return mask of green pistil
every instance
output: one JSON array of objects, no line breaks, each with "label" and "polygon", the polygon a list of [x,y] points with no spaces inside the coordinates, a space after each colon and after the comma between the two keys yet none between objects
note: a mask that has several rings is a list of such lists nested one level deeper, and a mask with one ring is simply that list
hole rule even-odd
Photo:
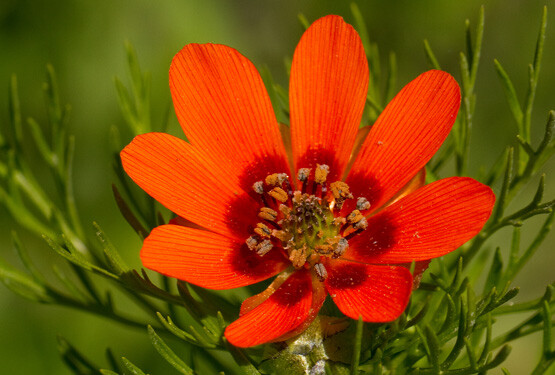
[{"label": "green pistil", "polygon": [[291,239],[288,246],[298,249],[307,247],[307,257],[316,246],[326,245],[326,241],[330,238],[335,238],[339,233],[340,226],[334,224],[334,216],[329,207],[323,205],[320,199],[313,195],[303,194],[296,193],[293,198],[293,207],[289,216],[280,223],[284,231],[290,235]]}]

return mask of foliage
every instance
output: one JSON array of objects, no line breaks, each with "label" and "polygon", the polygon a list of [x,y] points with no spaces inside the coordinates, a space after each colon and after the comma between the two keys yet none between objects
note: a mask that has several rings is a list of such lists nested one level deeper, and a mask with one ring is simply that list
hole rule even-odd
[{"label": "foliage", "polygon": [[[533,60],[528,69],[528,86],[523,105],[509,76],[498,60],[494,64],[518,131],[517,139],[481,179],[485,184],[497,186],[497,202],[492,217],[478,236],[459,250],[454,257],[436,260],[402,316],[390,324],[372,324],[352,321],[348,329],[331,336],[322,334],[317,321],[301,336],[285,343],[245,350],[232,347],[221,334],[238,312],[240,301],[251,292],[246,288],[219,293],[164,278],[153,281],[145,271],[131,269],[99,225],[94,223],[95,237],[87,236],[80,222],[72,185],[73,140],[69,128],[70,107],[62,105],[53,67],[48,66],[44,92],[49,123],[41,125],[31,118],[23,125],[16,76],[12,77],[10,85],[10,120],[0,137],[0,201],[23,229],[41,238],[70,265],[71,276],[54,265],[55,282],[48,280],[36,266],[16,232],[12,232],[12,242],[26,270],[22,271],[0,259],[0,280],[12,291],[35,302],[67,306],[111,319],[120,323],[146,330],[154,348],[177,373],[189,375],[222,372],[237,374],[285,373],[314,374],[483,374],[500,366],[510,353],[510,342],[535,332],[543,331],[543,347],[533,374],[543,374],[555,360],[551,337],[555,307],[554,285],[548,285],[543,295],[533,300],[514,304],[510,302],[519,292],[513,281],[543,242],[553,223],[555,200],[544,202],[545,177],[538,172],[554,152],[555,111],[549,112],[542,140],[535,148],[532,144],[532,111],[539,77],[548,12],[544,10]],[[133,47],[127,45],[130,85],[129,89],[117,78],[115,83],[126,127],[112,129],[113,167],[116,179],[112,190],[123,217],[142,239],[153,227],[167,221],[165,211],[143,192],[135,188],[123,171],[118,155],[123,146],[120,131],[134,135],[153,130],[165,131],[170,111],[163,112],[161,121],[154,121],[150,104],[150,75],[141,71]],[[473,37],[470,22],[466,22],[466,52],[460,54],[461,110],[451,135],[441,151],[428,166],[428,180],[437,180],[449,163],[454,162],[456,175],[468,175],[468,160],[477,96],[475,90],[484,30],[484,12],[482,8]],[[352,11],[356,28],[360,32],[372,72],[365,120],[371,124],[396,92],[397,60],[393,52],[387,57],[387,69],[382,69],[378,46],[369,39],[361,12],[353,4]],[[61,336],[57,345],[63,360],[75,374],[145,374],[127,358],[116,359],[107,349],[107,365],[95,365]],[[267,69],[263,73],[279,121],[286,122],[288,114],[288,95],[285,89],[274,82]],[[499,246],[495,249],[485,282],[479,278],[493,244],[487,242],[493,234],[505,227],[513,227],[511,244],[506,258]],[[30,165],[26,144],[29,136],[55,186],[55,195],[49,194],[43,183],[44,176]],[[532,242],[521,249],[521,231],[525,220],[538,215],[544,216],[544,222]],[[531,182],[537,184],[536,192],[529,204],[507,213],[507,208],[518,192]],[[147,314],[141,319],[127,315],[113,296],[114,290],[126,295]],[[528,313],[524,319],[505,332],[493,332],[499,317],[517,313]],[[424,41],[424,50],[431,67],[441,69],[429,42]]]}]

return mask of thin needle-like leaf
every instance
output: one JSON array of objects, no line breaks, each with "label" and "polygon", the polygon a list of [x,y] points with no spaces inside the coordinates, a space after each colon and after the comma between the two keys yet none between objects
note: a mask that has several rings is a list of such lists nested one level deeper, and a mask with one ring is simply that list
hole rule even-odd
[{"label": "thin needle-like leaf", "polygon": [[522,137],[530,143],[531,137],[530,131],[532,111],[536,93],[544,46],[547,23],[547,7],[543,7],[542,17],[535,50],[533,63],[529,67],[529,85],[524,106],[523,131]]},{"label": "thin needle-like leaf", "polygon": [[441,70],[441,67],[429,43],[427,39],[425,39],[424,42],[424,46],[425,52],[428,62],[433,69]]},{"label": "thin needle-like leaf", "polygon": [[512,82],[507,73],[498,60],[494,58],[494,65],[497,73],[500,79],[510,109],[517,124],[518,129],[520,134],[524,133],[523,132],[522,126],[523,118],[523,114],[522,109],[517,96],[516,91]]},{"label": "thin needle-like leaf", "polygon": [[361,12],[357,4],[351,1],[350,7],[354,20],[355,27],[360,37],[365,51],[368,59],[370,58],[371,44],[367,27]]},{"label": "thin needle-like leaf", "polygon": [[172,366],[180,373],[184,375],[193,375],[193,370],[180,358],[174,353],[171,349],[160,337],[150,325],[148,325],[148,333],[151,341],[153,345],[160,355]]}]

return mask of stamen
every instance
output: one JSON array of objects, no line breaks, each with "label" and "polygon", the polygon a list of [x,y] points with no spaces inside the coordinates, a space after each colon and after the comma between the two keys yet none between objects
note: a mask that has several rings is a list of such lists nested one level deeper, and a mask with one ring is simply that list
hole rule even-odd
[{"label": "stamen", "polygon": [[263,256],[269,252],[273,247],[273,245],[271,241],[269,240],[265,240],[263,241],[257,245],[256,250],[257,254],[262,257]]},{"label": "stamen", "polygon": [[353,230],[351,230],[347,235],[343,235],[346,240],[349,240],[359,233],[363,231],[368,226],[367,221],[365,217],[361,222],[364,222],[362,225],[363,227],[364,225],[365,222],[366,225],[366,227],[364,227],[355,228],[356,224],[354,225],[353,226]]},{"label": "stamen", "polygon": [[297,175],[297,179],[302,182],[302,186],[301,189],[302,193],[306,193],[307,188],[308,184],[308,179],[312,170],[309,168],[300,168],[298,171]]},{"label": "stamen", "polygon": [[270,238],[272,231],[266,225],[262,223],[258,223],[256,228],[254,230],[255,233],[264,238]]},{"label": "stamen", "polygon": [[344,225],[346,223],[346,219],[343,217],[335,217],[333,220],[333,224],[338,227]]},{"label": "stamen", "polygon": [[310,168],[300,168],[298,171],[297,175],[297,179],[302,182],[304,182],[308,180],[311,170]]},{"label": "stamen", "polygon": [[289,259],[292,263],[292,265],[296,268],[301,268],[305,263],[307,258],[306,249],[306,245],[299,249],[293,249],[290,254]]},{"label": "stamen", "polygon": [[301,201],[304,194],[298,191],[296,191],[293,193],[293,197],[292,199],[295,204],[299,204]]},{"label": "stamen", "polygon": [[281,186],[284,181],[288,180],[288,178],[287,174],[283,173],[273,173],[275,174],[268,175],[265,179],[265,183],[270,186]]},{"label": "stamen", "polygon": [[263,181],[258,181],[253,184],[253,189],[256,193],[260,195],[264,206],[268,206],[268,203],[266,197],[264,196],[264,192]]},{"label": "stamen", "polygon": [[289,180],[287,177],[284,182],[285,187],[287,190],[288,197],[291,198],[293,194],[293,191]]},{"label": "stamen", "polygon": [[[368,200],[362,197],[358,198],[356,208],[346,217],[339,216],[339,212],[346,199],[354,198],[345,182],[337,181],[330,184],[327,180],[330,170],[326,164],[318,164],[311,183],[311,168],[300,168],[297,173],[297,178],[302,184],[301,191],[292,192],[290,178],[284,173],[269,174],[263,181],[258,181],[253,184],[253,190],[260,195],[264,205],[258,212],[258,217],[264,221],[256,225],[251,236],[245,240],[248,248],[263,257],[275,246],[288,257],[295,269],[314,267],[315,274],[321,282],[329,276],[320,257],[338,258],[344,255],[349,246],[348,240],[368,227],[368,221],[361,212],[370,208]],[[306,192],[310,183],[312,192]],[[339,209],[334,216],[334,206]],[[271,196],[274,200],[270,201]]]},{"label": "stamen", "polygon": [[337,243],[337,245],[334,250],[334,253],[333,258],[338,258],[342,256],[345,252],[347,249],[349,245],[347,239],[343,238],[341,238]]},{"label": "stamen", "polygon": [[325,182],[329,173],[329,166],[325,164],[317,164],[317,169],[316,167],[314,181],[317,184],[321,184]]},{"label": "stamen", "polygon": [[314,251],[319,254],[324,255],[329,255],[333,253],[334,251],[333,246],[329,244],[323,244],[321,245],[317,245],[314,247]]},{"label": "stamen", "polygon": [[283,215],[287,218],[288,218],[291,213],[292,209],[287,206],[283,204],[280,204],[278,208]]},{"label": "stamen", "polygon": [[349,186],[344,182],[340,181],[336,181],[331,184],[330,185],[331,192],[335,199],[337,209],[340,210],[342,206],[346,199],[350,199],[354,197],[350,192]]},{"label": "stamen", "polygon": [[268,194],[277,200],[283,203],[287,201],[288,199],[288,194],[283,189],[279,187],[276,187],[272,189]]},{"label": "stamen", "polygon": [[321,195],[320,195],[323,200],[323,204],[326,205],[327,205],[326,195],[327,193],[327,186],[325,182],[321,184]]},{"label": "stamen", "polygon": [[254,183],[252,187],[255,192],[262,195],[264,192],[263,183],[262,181],[258,181]]},{"label": "stamen", "polygon": [[366,218],[364,216],[362,219],[353,225],[354,228],[358,230],[363,230],[367,229],[368,225],[368,222]]},{"label": "stamen", "polygon": [[360,212],[359,210],[353,210],[347,217],[347,222],[349,222],[351,224],[355,224],[362,220],[364,217]]},{"label": "stamen", "polygon": [[277,217],[278,212],[268,207],[262,207],[258,215],[259,218],[271,221],[273,222]]},{"label": "stamen", "polygon": [[286,231],[284,230],[273,230],[272,232],[272,236],[275,237],[281,241],[287,243],[292,237],[292,235]]},{"label": "stamen", "polygon": [[257,239],[252,236],[250,236],[246,241],[246,243],[250,251],[251,249],[251,251],[255,250],[258,243]]},{"label": "stamen", "polygon": [[317,167],[315,171],[315,175],[313,189],[313,194],[315,194],[317,189],[317,185],[321,185],[320,196],[322,199],[324,205],[327,205],[326,197],[327,191],[327,187],[326,183],[327,177],[329,173],[329,166],[325,164],[317,164]]},{"label": "stamen", "polygon": [[317,254],[313,253],[308,256],[306,261],[311,267],[315,264],[319,262],[321,257]]},{"label": "stamen", "polygon": [[[347,216],[347,220],[348,224],[347,224],[346,224],[341,228],[341,232],[342,232],[346,231],[349,226],[350,223],[355,231],[352,232],[358,232],[362,230],[364,230],[368,227],[368,223],[367,219],[363,216],[359,210],[354,210]],[[351,235],[351,233],[348,234]]]},{"label": "stamen", "polygon": [[322,282],[327,279],[328,275],[327,271],[322,263],[317,263],[314,265],[314,269],[317,276],[320,281]]},{"label": "stamen", "polygon": [[366,210],[370,208],[371,206],[370,202],[364,197],[358,197],[357,200],[357,209],[363,211],[361,210]]}]

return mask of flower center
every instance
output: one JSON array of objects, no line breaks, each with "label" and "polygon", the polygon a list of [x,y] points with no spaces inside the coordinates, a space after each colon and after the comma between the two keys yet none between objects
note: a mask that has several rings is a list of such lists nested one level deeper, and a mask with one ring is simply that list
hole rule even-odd
[{"label": "flower center", "polygon": [[348,240],[368,226],[367,220],[361,212],[370,209],[370,204],[366,198],[361,197],[357,199],[357,208],[345,217],[339,215],[345,200],[354,198],[345,182],[339,181],[327,185],[328,165],[317,165],[312,176],[311,168],[300,168],[296,176],[301,185],[301,191],[292,191],[288,175],[276,173],[267,176],[264,181],[259,181],[253,184],[254,191],[260,195],[263,205],[259,212],[258,217],[263,220],[257,224],[252,235],[246,241],[247,247],[262,257],[275,247],[287,257],[295,268],[312,268],[321,281],[327,279],[327,272],[322,262],[322,257],[333,258],[340,258],[349,247]]}]

